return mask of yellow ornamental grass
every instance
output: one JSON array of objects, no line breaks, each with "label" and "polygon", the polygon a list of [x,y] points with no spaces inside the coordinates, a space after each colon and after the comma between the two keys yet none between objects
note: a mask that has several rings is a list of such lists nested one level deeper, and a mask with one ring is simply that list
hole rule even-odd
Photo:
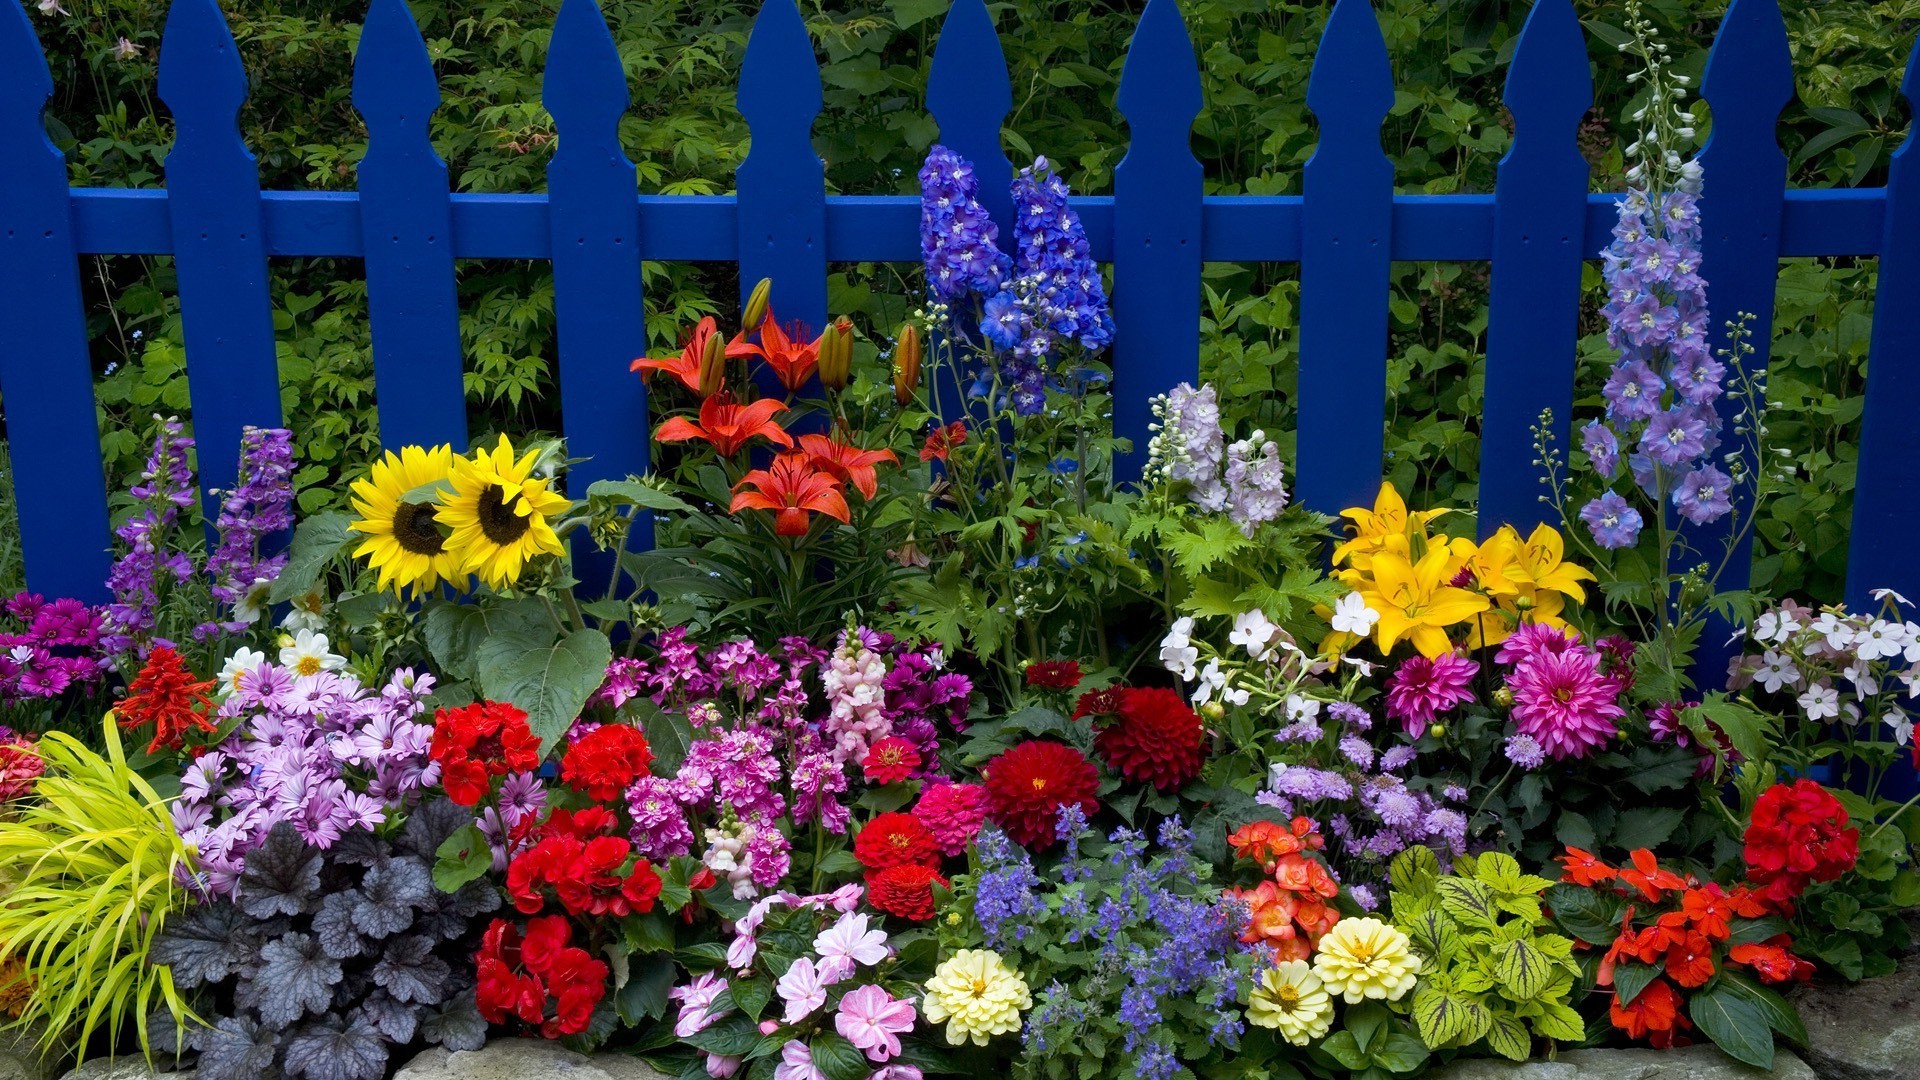
[{"label": "yellow ornamental grass", "polygon": [[67,734],[52,731],[35,745],[47,768],[12,820],[0,821],[0,864],[12,885],[0,899],[0,967],[27,984],[26,1002],[13,1026],[44,1025],[39,1048],[46,1054],[87,1046],[98,1031],[116,1044],[131,1022],[143,1050],[149,1050],[147,1018],[163,1005],[180,1025],[194,1017],[165,968],[148,964],[147,953],[171,914],[191,901],[181,884],[192,872],[191,851],[174,830],[166,802],[128,763],[111,712],[103,725],[105,752],[98,754]]}]

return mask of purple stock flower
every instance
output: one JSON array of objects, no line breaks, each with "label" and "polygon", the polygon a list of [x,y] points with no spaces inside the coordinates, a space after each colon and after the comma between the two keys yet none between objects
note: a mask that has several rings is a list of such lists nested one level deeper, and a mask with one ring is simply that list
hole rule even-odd
[{"label": "purple stock flower", "polygon": [[176,583],[186,581],[193,569],[184,554],[167,549],[182,510],[191,506],[195,497],[193,474],[186,458],[195,441],[184,435],[184,425],[176,418],[163,419],[140,482],[130,487],[130,494],[144,505],[114,532],[127,548],[111,569],[108,584],[115,601],[107,609],[108,635],[103,644],[106,651],[115,655],[131,651],[143,658],[152,642],[160,596],[169,578]]},{"label": "purple stock flower", "polygon": [[242,434],[237,486],[224,494],[216,527],[220,542],[205,564],[214,600],[233,609],[234,622],[250,624],[258,620],[265,607],[265,591],[288,559],[284,552],[264,559],[258,550],[263,537],[293,527],[291,474],[293,461],[290,432],[284,429],[264,429],[248,426]]}]

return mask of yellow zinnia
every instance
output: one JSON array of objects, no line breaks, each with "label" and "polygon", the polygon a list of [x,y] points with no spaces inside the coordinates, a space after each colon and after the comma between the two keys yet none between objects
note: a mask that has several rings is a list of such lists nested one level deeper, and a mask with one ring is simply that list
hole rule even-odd
[{"label": "yellow zinnia", "polygon": [[1369,998],[1396,1002],[1413,988],[1422,965],[1419,957],[1410,951],[1408,936],[1392,926],[1375,918],[1343,918],[1320,940],[1312,968],[1329,993],[1342,995],[1347,1003],[1355,1004]]},{"label": "yellow zinnia", "polygon": [[1254,1025],[1278,1030],[1289,1043],[1300,1047],[1328,1033],[1333,1015],[1333,1003],[1322,982],[1306,961],[1296,959],[1282,962],[1262,973],[1251,995],[1247,1011],[1248,1021]]},{"label": "yellow zinnia", "polygon": [[516,583],[528,559],[540,554],[560,555],[564,551],[548,518],[569,508],[569,500],[550,489],[550,481],[530,475],[540,454],[533,450],[517,458],[510,442],[503,434],[493,451],[477,450],[472,457],[455,459],[450,478],[451,493],[443,493],[437,519],[452,530],[447,543],[464,571],[476,573],[496,590]]},{"label": "yellow zinnia", "polygon": [[360,519],[351,522],[348,529],[368,535],[354,553],[379,573],[378,587],[401,593],[408,589],[426,593],[444,580],[464,589],[467,580],[437,524],[438,508],[432,500],[409,502],[405,498],[410,491],[447,480],[452,469],[453,453],[450,445],[431,448],[404,446],[398,456],[389,451],[373,465],[367,477],[351,483],[352,504]]},{"label": "yellow zinnia", "polygon": [[939,965],[925,988],[923,1015],[931,1023],[947,1022],[947,1042],[958,1046],[970,1040],[977,1045],[986,1045],[991,1036],[1017,1031],[1021,1025],[1021,1013],[1032,1005],[1029,989],[1022,975],[1008,968],[999,954],[987,950],[961,949]]},{"label": "yellow zinnia", "polygon": [[1414,564],[1398,552],[1381,550],[1371,559],[1371,580],[1358,586],[1368,608],[1380,615],[1374,631],[1380,653],[1387,654],[1402,637],[1410,641],[1428,658],[1440,656],[1453,648],[1445,630],[1489,608],[1487,597],[1448,584],[1461,562],[1451,547],[1435,544]]}]

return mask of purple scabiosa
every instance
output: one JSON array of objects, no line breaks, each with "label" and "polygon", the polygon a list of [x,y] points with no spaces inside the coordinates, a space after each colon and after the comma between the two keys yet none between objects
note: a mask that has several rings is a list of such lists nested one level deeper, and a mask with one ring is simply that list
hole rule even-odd
[{"label": "purple scabiosa", "polygon": [[1617,492],[1608,491],[1589,502],[1580,511],[1579,516],[1599,545],[1607,549],[1619,549],[1633,546],[1638,541],[1643,525],[1642,515]]},{"label": "purple scabiosa", "polygon": [[1382,755],[1380,761],[1380,770],[1386,772],[1397,772],[1411,764],[1419,756],[1417,750],[1409,745],[1397,745],[1386,750]]},{"label": "purple scabiosa", "polygon": [[1525,734],[1516,734],[1507,738],[1504,747],[1504,754],[1510,762],[1522,769],[1530,771],[1539,768],[1545,761],[1545,752],[1541,745],[1533,736]]},{"label": "purple scabiosa", "polygon": [[1603,655],[1583,646],[1556,653],[1540,651],[1516,664],[1507,681],[1514,697],[1511,713],[1516,730],[1535,739],[1546,753],[1557,760],[1585,757],[1613,737],[1626,710],[1618,703],[1620,684],[1602,671]]},{"label": "purple scabiosa", "polygon": [[1345,701],[1329,703],[1326,710],[1329,717],[1340,722],[1350,730],[1354,732],[1364,733],[1370,731],[1373,725],[1372,715],[1363,707],[1354,703]]},{"label": "purple scabiosa", "polygon": [[1305,802],[1344,801],[1353,797],[1353,786],[1346,778],[1335,772],[1302,765],[1275,764],[1271,769],[1270,786],[1275,793]]},{"label": "purple scabiosa", "polygon": [[1340,738],[1338,745],[1343,756],[1353,765],[1362,770],[1372,769],[1376,759],[1376,751],[1370,742],[1356,734],[1347,734]]},{"label": "purple scabiosa", "polygon": [[1404,660],[1389,681],[1386,699],[1386,712],[1389,717],[1399,721],[1406,732],[1415,738],[1421,737],[1438,716],[1472,699],[1471,682],[1479,667],[1478,663],[1456,653],[1447,653],[1431,659],[1417,655]]}]

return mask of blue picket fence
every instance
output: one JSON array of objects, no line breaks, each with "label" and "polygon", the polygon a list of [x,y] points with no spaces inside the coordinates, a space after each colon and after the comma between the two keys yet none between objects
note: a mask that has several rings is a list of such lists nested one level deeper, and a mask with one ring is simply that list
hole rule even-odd
[{"label": "blue picket fence", "polygon": [[[916,198],[828,195],[809,131],[822,106],[818,59],[793,0],[765,0],[747,47],[737,99],[753,138],[733,196],[641,195],[616,133],[629,99],[624,70],[595,0],[563,0],[551,39],[543,96],[559,136],[545,194],[454,195],[427,132],[439,96],[429,56],[403,0],[372,0],[355,67],[353,101],[371,133],[356,192],[264,191],[235,122],[248,82],[217,0],[173,0],[161,47],[159,89],[177,124],[165,190],[71,188],[41,119],[54,86],[31,25],[17,1],[0,19],[0,146],[0,288],[18,314],[0,368],[28,574],[36,590],[99,599],[108,565],[108,522],[77,263],[86,254],[172,255],[178,264],[192,409],[207,489],[229,485],[240,427],[281,422],[267,268],[275,256],[361,257],[368,280],[381,435],[385,444],[466,442],[454,259],[550,259],[555,271],[561,419],[582,483],[646,470],[649,450],[644,386],[627,369],[643,347],[643,260],[737,261],[743,282],[772,277],[780,312],[823,326],[829,261],[918,261]],[[1321,134],[1299,196],[1206,196],[1188,134],[1202,103],[1198,64],[1175,0],[1149,0],[1127,56],[1115,103],[1133,140],[1108,195],[1075,198],[1097,259],[1112,262],[1118,336],[1113,357],[1116,428],[1145,448],[1150,397],[1197,375],[1202,263],[1211,261],[1300,263],[1298,496],[1324,512],[1371,500],[1381,474],[1386,388],[1388,279],[1392,260],[1492,261],[1480,497],[1481,527],[1542,517],[1530,426],[1551,407],[1561,449],[1568,445],[1582,264],[1609,242],[1616,194],[1591,194],[1575,128],[1593,100],[1587,44],[1570,0],[1537,0],[1516,48],[1504,95],[1517,128],[1493,195],[1399,195],[1378,134],[1395,96],[1386,48],[1367,0],[1336,0],[1307,91]],[[1920,573],[1907,553],[1920,516],[1920,308],[1920,159],[1903,145],[1884,189],[1787,190],[1776,121],[1793,94],[1792,64],[1777,0],[1733,0],[1701,85],[1714,122],[1705,150],[1704,268],[1716,317],[1753,312],[1757,365],[1765,364],[1778,260],[1798,256],[1879,256],[1880,274],[1849,567],[1849,601],[1883,585],[1920,597]],[[985,204],[1012,237],[1002,125],[1013,104],[1008,71],[984,0],[956,0],[943,24],[925,98],[942,140],[978,165]],[[1723,581],[1741,586],[1749,568],[1739,557]],[[1920,70],[1910,63],[1905,92],[1920,89]]]}]

